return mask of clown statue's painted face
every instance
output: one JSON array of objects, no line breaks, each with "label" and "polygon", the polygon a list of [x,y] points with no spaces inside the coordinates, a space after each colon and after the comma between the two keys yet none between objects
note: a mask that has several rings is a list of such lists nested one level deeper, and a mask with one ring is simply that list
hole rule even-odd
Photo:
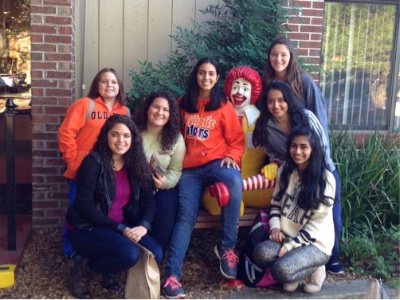
[{"label": "clown statue's painted face", "polygon": [[251,83],[243,78],[238,78],[233,81],[232,87],[230,93],[230,97],[237,112],[243,111],[250,103],[252,86]]},{"label": "clown statue's painted face", "polygon": [[259,112],[255,105],[259,98],[262,88],[262,81],[258,72],[253,68],[246,66],[238,66],[229,71],[226,77],[224,85],[224,91],[229,100],[233,105],[236,112],[239,117],[246,115],[246,120],[250,123],[247,125],[251,126],[258,116]]}]

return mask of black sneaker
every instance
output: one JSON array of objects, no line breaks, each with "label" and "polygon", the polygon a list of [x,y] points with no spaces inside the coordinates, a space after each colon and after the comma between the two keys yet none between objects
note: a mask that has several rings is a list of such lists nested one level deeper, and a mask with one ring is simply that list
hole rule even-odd
[{"label": "black sneaker", "polygon": [[89,290],[89,282],[94,279],[95,273],[90,270],[87,260],[84,260],[80,262],[75,261],[73,266],[71,267],[69,275],[70,286],[71,290],[71,294],[75,297],[79,299],[91,299],[92,296]]},{"label": "black sneaker", "polygon": [[216,245],[214,249],[214,251],[216,255],[220,261],[220,270],[223,276],[228,279],[235,279],[237,275],[237,265],[239,260],[233,249],[229,248],[223,248]]},{"label": "black sneaker", "polygon": [[185,297],[184,291],[181,284],[176,277],[172,276],[163,279],[162,284],[162,291],[166,298],[171,299],[181,299]]},{"label": "black sneaker", "polygon": [[107,273],[102,273],[102,277],[101,286],[106,289],[115,292],[119,292],[123,289],[122,288],[117,281],[115,277],[116,277],[115,274]]},{"label": "black sneaker", "polygon": [[74,261],[79,262],[83,261],[83,258],[78,254],[74,251],[72,253],[67,256],[70,259]]}]

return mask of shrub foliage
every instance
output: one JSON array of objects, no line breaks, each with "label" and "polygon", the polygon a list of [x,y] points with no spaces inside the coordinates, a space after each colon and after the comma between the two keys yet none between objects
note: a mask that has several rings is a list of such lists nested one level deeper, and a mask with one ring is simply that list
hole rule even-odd
[{"label": "shrub foliage", "polygon": [[165,62],[160,61],[155,63],[147,61],[140,62],[140,70],[129,69],[129,73],[133,81],[132,88],[127,95],[127,100],[130,107],[134,110],[140,100],[152,91],[159,89],[168,89],[177,96],[182,95],[185,87],[185,82],[193,64],[200,58],[204,56],[215,56],[221,64],[222,79],[231,68],[241,65],[250,66],[261,72],[265,62],[267,49],[272,40],[278,35],[287,31],[286,21],[288,17],[286,9],[281,6],[281,1],[277,0],[223,0],[221,5],[210,5],[201,13],[209,15],[209,20],[201,23],[193,22],[193,29],[189,30],[180,26],[176,26],[176,33],[171,36],[178,48],[170,54]]},{"label": "shrub foliage", "polygon": [[356,146],[356,138],[353,133],[344,130],[331,134],[332,159],[336,162],[336,166],[341,180],[342,190],[341,196],[342,208],[342,222],[343,226],[341,244],[341,248],[351,270],[360,273],[368,273],[383,278],[393,278],[393,274],[399,274],[399,268],[395,269],[395,265],[399,266],[400,210],[400,152],[395,140],[386,135],[380,134],[379,128],[363,142],[360,146]]}]

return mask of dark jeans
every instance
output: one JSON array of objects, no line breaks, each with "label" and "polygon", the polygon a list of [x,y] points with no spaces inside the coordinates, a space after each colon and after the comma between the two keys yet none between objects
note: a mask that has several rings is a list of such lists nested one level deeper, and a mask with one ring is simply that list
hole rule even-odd
[{"label": "dark jeans", "polygon": [[204,187],[216,182],[223,182],[228,188],[230,192],[230,198],[228,204],[222,208],[220,222],[220,240],[219,245],[228,248],[234,248],[237,236],[237,226],[239,218],[242,193],[242,178],[239,171],[231,167],[228,169],[225,165],[220,168],[221,158],[197,167],[183,169],[179,184],[179,205],[178,212],[169,247],[169,255],[166,262],[165,277],[174,276],[179,279],[181,279],[183,262],[190,240],[191,234],[197,218],[202,195]]},{"label": "dark jeans", "polygon": [[163,249],[165,251],[171,237],[175,222],[178,208],[178,187],[176,186],[175,188],[164,190],[160,190],[155,194],[156,210],[154,218],[152,225],[151,235],[156,239]]},{"label": "dark jeans", "polygon": [[339,256],[339,242],[342,228],[341,207],[341,182],[337,171],[336,169],[331,173],[335,176],[336,186],[335,203],[333,206],[333,217],[335,233],[335,241],[334,246],[332,250],[331,262],[336,262]]},{"label": "dark jeans", "polygon": [[[74,250],[68,239],[67,229],[66,228],[66,223],[64,220],[62,235],[62,241],[63,251],[65,256],[68,256],[74,253]],[[75,200],[77,192],[77,186],[76,181],[71,179],[67,179],[69,186],[69,200],[67,208],[69,208],[73,201]]]},{"label": "dark jeans", "polygon": [[[137,263],[141,254],[138,246],[120,233],[103,227],[93,227],[89,229],[72,229],[68,231],[68,237],[75,251],[84,258],[89,258],[89,265],[92,271],[100,273],[113,273],[128,269]],[[151,251],[155,256],[157,263],[161,262],[163,255],[162,249],[155,239],[146,233],[138,243]]]}]

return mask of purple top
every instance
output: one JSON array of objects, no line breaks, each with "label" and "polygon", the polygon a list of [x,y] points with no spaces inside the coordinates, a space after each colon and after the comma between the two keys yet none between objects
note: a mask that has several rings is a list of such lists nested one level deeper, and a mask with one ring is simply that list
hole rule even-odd
[{"label": "purple top", "polygon": [[112,203],[108,216],[111,219],[119,223],[120,223],[124,220],[123,213],[123,207],[127,204],[129,199],[131,195],[131,190],[129,182],[127,170],[124,165],[120,170],[115,172],[115,177],[116,189],[115,196]]}]

